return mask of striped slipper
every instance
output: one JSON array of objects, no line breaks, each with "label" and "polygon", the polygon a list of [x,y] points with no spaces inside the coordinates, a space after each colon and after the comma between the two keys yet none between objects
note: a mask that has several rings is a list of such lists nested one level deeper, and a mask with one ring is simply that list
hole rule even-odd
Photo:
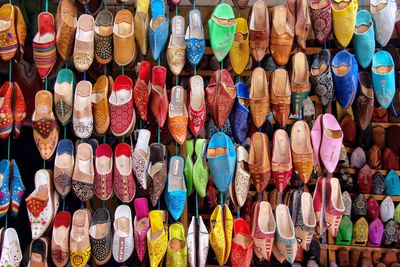
[{"label": "striped slipper", "polygon": [[0,214],[0,218],[5,216],[6,215],[9,208],[10,200],[9,180],[10,170],[10,164],[8,160],[4,159],[0,162]]},{"label": "striped slipper", "polygon": [[34,61],[39,73],[40,77],[44,79],[48,76],[57,60],[56,44],[55,37],[54,22],[54,18],[52,14],[47,12],[41,12],[38,17],[38,27],[39,31],[35,36],[33,40],[33,53]]},{"label": "striped slipper", "polygon": [[17,216],[19,211],[20,203],[25,192],[25,187],[21,178],[21,175],[19,169],[15,160],[11,160],[12,175],[11,179],[11,198],[12,216],[15,217]]}]

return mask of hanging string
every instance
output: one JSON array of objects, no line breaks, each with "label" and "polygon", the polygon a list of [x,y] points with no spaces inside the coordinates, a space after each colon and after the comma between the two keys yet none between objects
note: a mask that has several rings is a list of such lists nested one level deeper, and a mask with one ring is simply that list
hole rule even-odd
[{"label": "hanging string", "polygon": [[324,49],[327,49],[327,44],[328,43],[324,42]]},{"label": "hanging string", "polygon": [[123,65],[121,69],[122,75],[124,75],[124,67]]},{"label": "hanging string", "polygon": [[175,16],[178,16],[178,5],[176,5],[175,14]]},{"label": "hanging string", "polygon": [[122,136],[122,143],[126,142],[125,141],[125,136]]},{"label": "hanging string", "polygon": [[197,66],[195,66],[194,69],[194,74],[196,77],[197,73]]},{"label": "hanging string", "polygon": [[158,66],[160,66],[160,56],[157,60],[158,62]]},{"label": "hanging string", "polygon": [[198,200],[198,194],[196,190],[195,196],[195,200],[196,214],[197,223],[199,224],[199,215]]},{"label": "hanging string", "polygon": [[62,210],[65,211],[65,198],[63,196],[62,200],[63,198],[63,205]]},{"label": "hanging string", "polygon": [[86,80],[86,71],[84,71],[83,75],[83,79]]},{"label": "hanging string", "polygon": [[240,207],[238,207],[237,214],[237,218],[240,218]]},{"label": "hanging string", "polygon": [[[48,12],[48,0],[46,0],[45,3],[45,11]],[[10,0],[10,2],[11,2],[11,1]]]},{"label": "hanging string", "polygon": [[66,126],[62,127],[64,128],[64,139],[66,139]]},{"label": "hanging string", "polygon": [[140,116],[139,123],[139,129],[142,129],[142,119]]},{"label": "hanging string", "polygon": [[107,1],[105,0],[103,1],[104,7],[104,9],[107,10]]},{"label": "hanging string", "polygon": [[102,207],[105,208],[106,206],[106,201],[104,200],[102,200]]},{"label": "hanging string", "polygon": [[107,135],[106,133],[103,137],[103,143],[106,143],[107,139]]},{"label": "hanging string", "polygon": [[193,9],[196,9],[196,5],[195,2],[197,1],[193,0]]},{"label": "hanging string", "polygon": [[222,71],[223,67],[223,59],[220,63],[220,68]]},{"label": "hanging string", "polygon": [[325,221],[324,215],[325,211],[326,200],[327,188],[327,184],[326,186],[328,174],[329,173],[325,172],[324,175],[322,183],[323,186],[324,184],[324,195],[322,200],[323,200],[322,204],[321,221],[322,222],[320,228],[321,226],[321,230],[322,236],[321,234],[322,244],[323,249],[325,246],[325,239],[324,235]]},{"label": "hanging string", "polygon": [[362,0],[362,9],[364,9],[364,0]]}]

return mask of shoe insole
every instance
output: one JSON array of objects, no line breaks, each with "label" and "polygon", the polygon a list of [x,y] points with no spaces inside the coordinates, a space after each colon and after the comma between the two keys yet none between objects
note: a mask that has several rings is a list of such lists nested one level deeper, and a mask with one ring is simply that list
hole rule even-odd
[{"label": "shoe insole", "polygon": [[199,12],[195,11],[197,12],[190,12],[190,23],[189,27],[190,31],[190,38],[195,38],[202,39],[203,37],[202,24],[202,20]]},{"label": "shoe insole", "polygon": [[333,71],[334,71],[336,75],[340,76],[344,76],[349,70],[350,69],[349,66],[345,65],[340,65],[342,66],[333,66]]},{"label": "shoe insole", "polygon": [[66,237],[68,232],[67,233],[67,228],[64,226],[60,226],[54,229],[56,230],[54,231],[53,232],[54,237],[53,237],[57,244],[61,244],[62,242]]},{"label": "shoe insole", "polygon": [[84,30],[83,28],[79,28],[81,29],[78,29],[77,39],[84,42],[92,42],[94,37],[92,29]]},{"label": "shoe insole", "polygon": [[10,28],[11,26],[11,20],[0,20],[0,31],[4,31]]},{"label": "shoe insole", "polygon": [[371,5],[371,11],[374,13],[378,12],[385,8],[387,6],[387,2],[383,2],[375,6],[373,5]]},{"label": "shoe insole", "polygon": [[234,237],[234,241],[238,244],[239,244],[244,248],[248,248],[252,242],[252,238],[249,237],[242,234],[238,234]]},{"label": "shoe insole", "polygon": [[127,36],[131,34],[132,30],[132,24],[130,23],[124,22],[122,22],[118,24],[118,34],[121,36]]},{"label": "shoe insole", "polygon": [[150,165],[148,171],[149,176],[152,177],[158,172],[162,169],[163,163],[161,162],[157,162],[157,163]]},{"label": "shoe insole", "polygon": [[70,155],[66,153],[57,156],[57,162],[56,160],[55,164],[58,168],[65,169],[72,167],[73,167],[73,160],[72,155]]},{"label": "shoe insole", "polygon": [[152,20],[151,27],[153,30],[157,30],[155,29],[167,19],[163,16],[158,16],[158,17]]},{"label": "shoe insole", "polygon": [[91,108],[91,104],[90,89],[89,85],[85,83],[81,83],[79,88],[78,89],[75,99],[74,108],[75,109],[78,111],[83,111],[87,109]]},{"label": "shoe insole", "polygon": [[[151,231],[152,235],[155,235],[152,237],[157,237],[161,234],[164,229],[163,222],[163,217],[161,211],[156,211],[158,212],[153,212],[151,216],[150,217],[150,223]],[[153,240],[155,240],[154,238]]]},{"label": "shoe insole", "polygon": [[340,189],[339,184],[336,179],[336,182],[332,182],[331,180],[331,189],[332,187],[331,199],[326,201],[332,201],[336,209],[340,210],[344,209],[343,202],[341,197],[341,193]]},{"label": "shoe insole", "polygon": [[107,223],[100,223],[95,225],[95,238],[99,239],[104,237],[106,236],[108,231],[108,227]]},{"label": "shoe insole", "polygon": [[288,77],[286,71],[278,71],[280,72],[276,72],[275,79],[275,86],[273,86],[275,95],[280,96],[287,96],[291,94],[291,90],[289,86],[287,86],[287,79]]},{"label": "shoe insole", "polygon": [[290,216],[287,211],[286,208],[278,208],[280,209],[276,209],[276,214],[277,222],[279,219],[280,223],[277,223],[277,227],[278,225],[280,235],[285,238],[289,238],[295,234],[292,232],[292,228],[290,227],[291,223],[291,222],[288,221],[291,220]]},{"label": "shoe insole", "polygon": [[236,21],[233,17],[233,19],[225,19],[219,18],[215,16],[213,16],[213,20],[217,23],[224,26],[231,26],[235,25]]},{"label": "shoe insole", "polygon": [[334,9],[338,10],[342,10],[349,6],[351,3],[351,1],[345,2],[346,1],[342,1],[338,3],[334,1],[333,0],[332,6],[333,4]]},{"label": "shoe insole", "polygon": [[378,66],[380,67],[375,67],[374,66],[373,71],[379,74],[386,74],[390,72],[391,72],[391,71],[393,67],[394,66]]},{"label": "shoe insole", "polygon": [[236,90],[234,86],[231,86],[225,85],[221,88],[224,89],[225,89],[225,90],[229,95],[231,98],[235,98],[236,96]]},{"label": "shoe insole", "polygon": [[252,79],[254,79],[253,83],[252,85],[254,86],[254,90],[251,90],[251,97],[257,99],[265,97],[265,82],[266,76],[264,70],[260,68],[257,68],[253,73]]},{"label": "shoe insole", "polygon": [[247,34],[243,34],[242,32],[236,32],[235,34],[234,41],[240,43],[244,41],[247,38]]},{"label": "shoe insole", "polygon": [[357,27],[357,25],[355,28],[355,32],[359,34],[365,33],[370,27],[371,29],[372,23],[370,23],[367,25],[363,24]]},{"label": "shoe insole", "polygon": [[46,119],[51,118],[52,106],[52,101],[53,101],[51,93],[44,92],[40,92],[37,96],[36,98],[35,109],[35,120]]},{"label": "shoe insole", "polygon": [[278,134],[276,137],[275,141],[278,141],[273,145],[275,146],[274,153],[274,161],[281,163],[285,163],[289,161],[289,156],[288,152],[290,148],[289,147],[289,143],[285,135],[283,134]]},{"label": "shoe insole", "polygon": [[238,98],[239,103],[243,106],[248,108],[250,103],[249,104],[249,100],[244,98]]},{"label": "shoe insole", "polygon": [[184,190],[183,173],[183,165],[181,161],[177,159],[175,159],[172,164],[172,169],[170,169],[169,181],[169,185],[168,190],[171,191],[180,190]]},{"label": "shoe insole", "polygon": [[91,102],[95,104],[98,104],[102,102],[105,98],[105,94],[103,92],[100,92],[96,93],[92,93],[91,98]]},{"label": "shoe insole", "polygon": [[115,92],[116,103],[114,104],[120,105],[124,104],[131,100],[131,98],[132,90],[122,89]]},{"label": "shoe insole", "polygon": [[102,156],[96,158],[96,168],[97,172],[101,175],[105,175],[105,174],[109,173],[112,165],[112,159],[108,157],[104,156]]},{"label": "shoe insole", "polygon": [[130,159],[131,158],[124,155],[121,155],[117,157],[116,163],[118,170],[121,174],[122,175],[126,176],[129,175],[131,168]]},{"label": "shoe insole", "polygon": [[329,137],[333,139],[338,139],[342,138],[342,131],[340,130],[334,130],[324,129],[324,134]]},{"label": "shoe insole", "polygon": [[150,218],[147,217],[143,218],[139,220],[136,222],[136,226],[135,227],[136,231],[140,233],[144,227],[149,224],[149,219]]},{"label": "shoe insole", "polygon": [[63,83],[57,85],[56,90],[57,94],[64,96],[67,96],[68,94],[72,94],[72,88],[71,84],[67,82],[63,82]]},{"label": "shoe insole", "polygon": [[225,155],[227,152],[227,148],[221,147],[218,147],[214,148],[209,148],[208,151],[208,157],[214,158],[217,157]]},{"label": "shoe insole", "polygon": [[113,29],[112,26],[105,26],[101,25],[97,26],[96,24],[95,28],[95,32],[102,36],[107,36],[113,33]]},{"label": "shoe insole", "polygon": [[311,212],[311,207],[313,204],[312,199],[310,194],[305,194],[303,193],[301,197],[302,199],[301,204],[302,202],[302,205],[301,210],[302,208],[303,221],[308,225],[314,225],[316,222],[315,214]]},{"label": "shoe insole", "polygon": [[169,109],[169,116],[172,117],[180,115],[184,115],[184,92],[182,87],[178,86],[176,87],[174,87],[172,91],[171,101]]},{"label": "shoe insole", "polygon": [[312,148],[306,133],[307,132],[306,125],[302,123],[298,123],[300,124],[296,124],[295,128],[292,129],[296,131],[292,135],[292,141],[291,139],[293,150],[300,154],[306,154],[311,152]]},{"label": "shoe insole", "polygon": [[51,41],[54,40],[55,36],[55,34],[53,33],[46,33],[43,35],[37,34],[34,39],[34,42],[39,43],[46,43]]},{"label": "shoe insole", "polygon": [[48,198],[49,189],[47,185],[40,185],[38,189],[36,195],[35,193],[35,197],[36,197],[42,200],[47,200]]},{"label": "shoe insole", "polygon": [[327,65],[324,61],[319,67],[320,68],[311,68],[311,72],[313,76],[317,76],[325,72],[328,66],[328,63]]},{"label": "shoe insole", "polygon": [[320,9],[324,7],[328,4],[328,0],[319,0],[321,1],[314,3],[313,1],[311,4],[311,8],[314,9]]},{"label": "shoe insole", "polygon": [[262,31],[266,29],[266,6],[264,3],[264,1],[256,1],[253,6],[254,14],[254,30],[258,31]]},{"label": "shoe insole", "polygon": [[194,76],[190,79],[191,85],[191,95],[190,100],[192,108],[196,110],[200,110],[200,107],[201,109],[204,98],[204,83],[201,77],[199,76]]},{"label": "shoe insole", "polygon": [[263,162],[263,158],[264,150],[263,152],[264,147],[263,143],[262,136],[261,134],[255,134],[252,139],[254,148],[254,155],[255,163],[258,164],[262,164]]},{"label": "shoe insole", "polygon": [[66,12],[65,13],[61,12],[62,19],[64,23],[68,25],[69,27],[74,28],[76,27],[77,19],[76,21],[76,16],[70,14]]},{"label": "shoe insole", "polygon": [[298,82],[296,83],[302,84],[308,82],[308,78],[307,71],[308,71],[307,64],[307,60],[305,55],[301,53],[299,53],[295,55],[294,77],[294,81]]},{"label": "shoe insole", "polygon": [[179,240],[179,239],[174,238],[169,241],[169,246],[173,252],[177,252],[182,249],[185,248],[185,242],[183,240]]}]

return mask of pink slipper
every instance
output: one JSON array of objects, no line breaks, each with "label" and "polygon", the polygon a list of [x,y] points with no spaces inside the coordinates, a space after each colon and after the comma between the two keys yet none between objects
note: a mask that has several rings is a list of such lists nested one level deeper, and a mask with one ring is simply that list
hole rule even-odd
[{"label": "pink slipper", "polygon": [[144,259],[147,245],[146,240],[147,233],[150,227],[148,212],[149,214],[148,205],[148,200],[145,198],[137,198],[134,202],[135,213],[136,215],[134,219],[134,228],[135,230],[134,235],[135,245],[139,260],[141,263]]},{"label": "pink slipper", "polygon": [[324,114],[321,121],[322,130],[323,130],[322,134],[322,138],[320,150],[319,154],[322,162],[326,170],[330,173],[334,172],[339,160],[341,148],[343,137],[343,133],[341,128],[338,122],[335,117],[331,114]]},{"label": "pink slipper", "polygon": [[314,162],[317,162],[318,166],[321,168],[322,165],[321,165],[319,153],[320,149],[322,136],[321,129],[321,121],[323,114],[322,114],[317,117],[311,131],[311,139],[313,148],[314,156]]}]

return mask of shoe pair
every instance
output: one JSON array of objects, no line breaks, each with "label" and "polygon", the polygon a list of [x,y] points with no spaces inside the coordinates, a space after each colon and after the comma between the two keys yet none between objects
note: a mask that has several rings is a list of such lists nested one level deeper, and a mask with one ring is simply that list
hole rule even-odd
[{"label": "shoe pair", "polygon": [[10,161],[5,159],[0,162],[0,217],[4,217],[7,213],[9,209],[11,203],[12,212],[11,213],[15,218],[18,214],[21,201],[25,191],[25,187],[21,178],[20,171],[14,159]]},{"label": "shoe pair", "polygon": [[150,228],[147,233],[147,246],[149,254],[150,264],[151,267],[157,267],[162,261],[167,251],[168,243],[168,212],[160,210],[153,210],[149,212]]},{"label": "shoe pair", "polygon": [[14,137],[18,139],[20,135],[20,132],[26,116],[26,109],[27,109],[23,94],[19,86],[16,82],[5,82],[0,89],[0,100],[2,100],[0,106],[0,139],[7,139],[10,135],[14,128]]},{"label": "shoe pair", "polygon": [[317,162],[321,170],[325,169],[329,173],[333,173],[335,170],[339,160],[341,151],[341,147],[343,138],[343,133],[341,128],[339,124],[334,116],[330,114],[324,114],[318,116],[313,127],[311,131],[311,139],[313,146],[314,154],[314,158]]},{"label": "shoe pair", "polygon": [[188,244],[186,241],[186,236],[184,228],[181,223],[175,223],[170,225],[168,233],[169,233],[169,238],[167,250],[166,263],[166,267],[186,267],[188,259]]},{"label": "shoe pair", "polygon": [[100,144],[96,150],[95,170],[94,183],[94,192],[99,199],[104,200],[108,200],[112,197],[114,192],[123,203],[128,203],[132,201],[136,192],[136,185],[132,173],[133,163],[131,155],[131,146],[125,143],[120,143],[115,147],[114,156],[111,146],[108,144]]},{"label": "shoe pair", "polygon": [[195,266],[204,267],[206,264],[209,247],[209,234],[201,216],[199,216],[197,220],[195,216],[192,216],[191,222],[188,228],[187,239],[188,253],[189,263],[190,267],[197,267]]},{"label": "shoe pair", "polygon": [[50,170],[42,169],[36,172],[34,179],[35,190],[25,199],[27,208],[28,216],[30,223],[32,235],[32,239],[38,239],[50,228],[55,216],[59,206],[59,196],[57,192],[53,189],[53,183],[52,174]]},{"label": "shoe pair", "polygon": [[[208,167],[206,160],[207,144],[207,139],[197,139],[194,144],[194,140],[186,140],[186,155],[184,173],[186,181],[187,193],[188,197],[192,193],[194,188],[201,198],[204,198],[206,194],[206,189],[208,181],[208,176],[209,172]],[[193,164],[193,153],[195,153],[195,161]]]},{"label": "shoe pair", "polygon": [[317,221],[316,230],[319,235],[322,235],[327,228],[329,232],[333,237],[337,236],[338,229],[340,221],[344,213],[345,209],[339,181],[337,178],[329,178],[327,179],[322,177],[318,179],[315,191],[313,197],[313,203],[316,219]]},{"label": "shoe pair", "polygon": [[3,266],[15,267],[19,267],[23,257],[22,251],[19,240],[17,232],[14,228],[6,228],[8,229],[0,228],[0,243],[2,248],[0,254],[0,265]]},{"label": "shoe pair", "polygon": [[0,46],[0,56],[3,61],[8,61],[12,59],[17,54],[17,50],[21,56],[24,51],[24,45],[27,33],[25,21],[20,9],[17,5],[7,4],[2,5],[0,9],[0,23],[5,26],[1,31],[0,35],[3,41]]}]

